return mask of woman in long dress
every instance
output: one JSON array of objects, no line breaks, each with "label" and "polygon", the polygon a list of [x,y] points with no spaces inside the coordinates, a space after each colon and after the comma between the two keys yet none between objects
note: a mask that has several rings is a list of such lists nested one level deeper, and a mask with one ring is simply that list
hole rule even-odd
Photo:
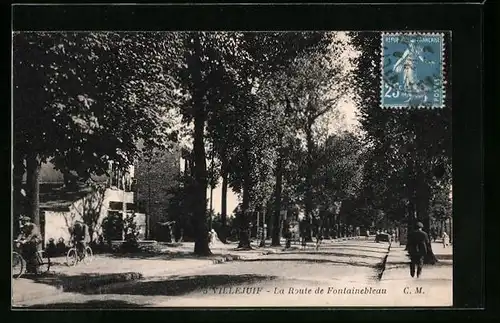
[{"label": "woman in long dress", "polygon": [[442,239],[443,246],[445,249],[448,245],[449,247],[449,238],[448,234],[444,231],[443,230]]}]

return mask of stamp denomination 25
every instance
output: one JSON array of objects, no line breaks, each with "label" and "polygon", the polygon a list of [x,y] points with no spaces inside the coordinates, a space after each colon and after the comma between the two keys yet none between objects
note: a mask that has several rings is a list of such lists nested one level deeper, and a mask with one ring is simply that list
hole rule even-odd
[{"label": "stamp denomination 25", "polygon": [[381,65],[382,71],[381,94],[381,107],[386,108],[403,108],[407,107],[432,108],[440,108],[444,107],[445,95],[444,86],[445,82],[444,75],[444,62],[443,58],[444,48],[444,39],[442,33],[402,33],[382,33],[382,58]]}]

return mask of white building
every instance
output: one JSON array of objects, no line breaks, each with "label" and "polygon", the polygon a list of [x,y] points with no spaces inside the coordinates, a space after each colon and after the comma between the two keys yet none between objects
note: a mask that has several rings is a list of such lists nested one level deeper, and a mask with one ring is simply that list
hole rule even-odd
[{"label": "white building", "polygon": [[[88,185],[78,184],[71,188],[65,187],[63,174],[55,169],[51,163],[45,163],[41,165],[40,176],[40,223],[44,244],[52,238],[56,241],[62,237],[67,242],[70,237],[69,228],[78,220],[83,220],[82,216],[87,212],[94,212],[98,218],[94,234],[95,239],[102,231],[101,223],[108,215],[121,215],[135,211],[135,198],[133,190],[133,184],[134,168],[132,167],[124,174],[114,171],[110,163],[111,176],[92,177],[98,189],[93,189]],[[145,214],[135,213],[135,219],[143,238],[145,231]]]}]

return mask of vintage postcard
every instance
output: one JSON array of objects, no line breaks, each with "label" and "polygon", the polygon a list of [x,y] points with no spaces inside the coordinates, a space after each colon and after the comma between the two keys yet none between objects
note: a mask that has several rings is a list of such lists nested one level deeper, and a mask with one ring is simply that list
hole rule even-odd
[{"label": "vintage postcard", "polygon": [[447,87],[447,50],[452,34],[442,31],[389,31],[342,31],[120,32],[14,32],[12,38],[13,64],[13,190],[12,307],[27,309],[202,307],[449,307],[453,305],[453,252],[451,115]]}]

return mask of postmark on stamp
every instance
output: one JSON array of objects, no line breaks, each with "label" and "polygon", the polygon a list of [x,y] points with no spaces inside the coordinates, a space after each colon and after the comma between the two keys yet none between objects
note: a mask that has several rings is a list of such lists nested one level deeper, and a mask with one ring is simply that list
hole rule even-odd
[{"label": "postmark on stamp", "polygon": [[444,86],[445,82],[444,71],[444,35],[440,33],[415,32],[411,33],[402,32],[382,33],[381,67],[382,71],[381,92],[381,108],[443,108],[445,101],[445,95]]}]

